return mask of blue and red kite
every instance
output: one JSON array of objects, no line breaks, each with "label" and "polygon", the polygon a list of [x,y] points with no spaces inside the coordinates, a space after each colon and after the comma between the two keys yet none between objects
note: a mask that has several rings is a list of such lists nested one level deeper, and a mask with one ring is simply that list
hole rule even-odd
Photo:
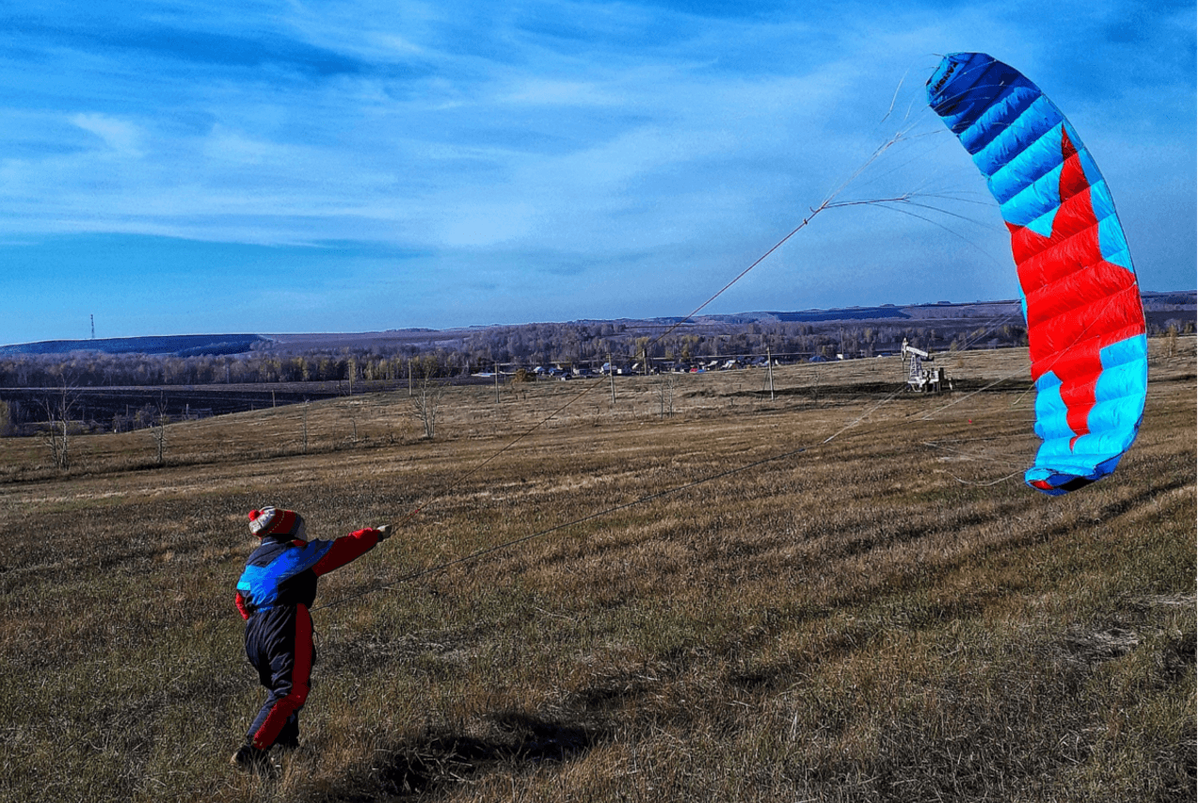
[{"label": "blue and red kite", "polygon": [[1128,247],[1108,187],[1073,127],[1037,87],[1014,68],[980,52],[947,55],[926,84],[929,104],[961,142],[987,180],[1010,232],[1027,324],[1033,379],[1037,387],[1035,431],[1044,441],[1024,478],[1030,486],[1054,496],[1074,490],[1110,474],[1135,438],[1143,416],[1148,372],[1146,329],[1139,291]]}]

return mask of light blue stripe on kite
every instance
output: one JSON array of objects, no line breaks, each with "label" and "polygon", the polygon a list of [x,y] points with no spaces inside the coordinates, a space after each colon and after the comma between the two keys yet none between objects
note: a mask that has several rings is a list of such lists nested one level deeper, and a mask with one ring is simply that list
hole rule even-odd
[{"label": "light blue stripe on kite", "polygon": [[992,140],[971,157],[984,175],[991,176],[1002,170],[1008,164],[1023,157],[1029,147],[1040,140],[1062,122],[1062,116],[1054,106],[1040,94],[1029,99],[1030,103],[1010,126],[997,132]]},{"label": "light blue stripe on kite", "polygon": [[1009,86],[991,102],[976,121],[961,132],[958,136],[965,149],[973,156],[977,165],[986,175],[995,171],[985,169],[976,155],[983,151],[992,151],[996,140],[1004,136],[1010,125],[1019,120],[1036,101],[1040,95],[1040,91],[1027,81]]},{"label": "light blue stripe on kite", "polygon": [[1068,135],[1076,150],[1082,171],[1090,186],[1094,186],[1103,183],[1104,179],[1092,156],[1083,146],[1079,138],[1069,123],[1066,123]]},{"label": "light blue stripe on kite", "polygon": [[997,201],[1003,204],[1020,192],[1062,165],[1061,125],[1052,128],[1033,141],[1023,150],[989,177],[989,188]]},{"label": "light blue stripe on kite", "polygon": [[1105,369],[1101,376],[1102,382],[1110,371],[1117,371],[1113,378],[1120,378],[1129,389],[1129,393],[1135,394],[1140,398],[1144,397],[1147,388],[1148,360],[1147,338],[1145,334],[1141,334],[1111,344],[1100,351],[1101,363]]},{"label": "light blue stripe on kite", "polygon": [[1097,401],[1088,415],[1088,433],[1077,438],[1067,423],[1067,408],[1061,397],[1061,381],[1050,371],[1037,381],[1035,433],[1044,440],[1033,466],[1059,473],[1073,473],[1083,476],[1093,476],[1099,465],[1119,457],[1134,442],[1142,417],[1147,378],[1146,336],[1140,335],[1113,344],[1100,351],[1103,370],[1097,381],[1095,393]]},{"label": "light blue stripe on kite", "polygon": [[1089,433],[1074,439],[1074,447],[1072,448],[1072,438],[1058,438],[1046,441],[1039,450],[1037,458],[1034,464],[1059,470],[1064,470],[1068,467],[1082,475],[1087,475],[1093,472],[1097,465],[1119,455],[1129,447],[1136,432],[1102,430],[1095,433]]},{"label": "light blue stripe on kite", "polygon": [[1061,164],[1000,206],[1002,216],[1005,221],[1014,225],[1026,227],[1044,237],[1049,237],[1052,233],[1055,216],[1061,204],[1059,186],[1062,166]]},{"label": "light blue stripe on kite", "polygon": [[[1142,397],[1145,387],[1144,375],[1145,369],[1144,364],[1135,362],[1107,368],[1101,382],[1097,381],[1097,403],[1089,415],[1089,429],[1096,431],[1106,427],[1134,426],[1141,416],[1142,410]],[[1092,416],[1102,416],[1103,420],[1093,423]],[[1096,409],[1104,405],[1104,413]]]},{"label": "light blue stripe on kite", "polygon": [[1109,433],[1083,435],[1076,440],[1072,450],[1070,438],[1059,438],[1047,441],[1040,447],[1032,467],[1059,473],[1088,477],[1096,474],[1097,467],[1120,455],[1129,446],[1122,439]]},{"label": "light blue stripe on kite", "polygon": [[[1113,264],[1124,268],[1133,272],[1133,268],[1131,255],[1127,247],[1120,250],[1114,250],[1117,244],[1113,242],[1105,240],[1105,231],[1103,227],[1101,229],[1101,246],[1102,254],[1105,260]],[[1120,234],[1121,242],[1124,243],[1124,238],[1118,227],[1118,233]]]},{"label": "light blue stripe on kite", "polygon": [[1092,205],[1098,221],[1115,214],[1115,205],[1110,191],[1103,179],[1090,181],[1090,190]]},{"label": "light blue stripe on kite", "polygon": [[1148,353],[1147,338],[1145,334],[1140,334],[1135,336],[1116,342],[1102,349],[1100,353],[1102,365],[1108,366],[1136,362],[1146,363]]},{"label": "light blue stripe on kite", "polygon": [[1089,476],[1094,472],[1096,463],[1093,455],[1089,454],[1084,455],[1070,452],[1069,441],[1062,439],[1045,442],[1039,450],[1035,461],[1032,467],[1045,469],[1058,473],[1071,474],[1079,476]]},{"label": "light blue stripe on kite", "polygon": [[1133,271],[1133,266],[1126,238],[1116,216],[1114,204],[1106,184],[1102,181],[1091,188],[1093,206],[1098,220],[1098,233],[1101,256],[1107,261]]},{"label": "light blue stripe on kite", "polygon": [[[1088,421],[1089,427],[1095,431],[1084,436],[1077,442],[1075,451],[1079,452],[1084,449],[1103,455],[1103,459],[1125,450],[1133,442],[1141,412],[1139,401],[1128,396],[1122,396],[1097,403],[1089,414]],[[1102,437],[1113,445],[1106,447],[1099,447],[1090,441]],[[1084,444],[1086,438],[1090,442]]]},{"label": "light blue stripe on kite", "polygon": [[1120,453],[1112,454],[1103,460],[1097,455],[1045,454],[1039,449],[1038,459],[1026,474],[1027,478],[1057,474],[1070,475],[1096,480],[1110,473],[1115,469],[1117,461],[1121,457]]},{"label": "light blue stripe on kite", "polygon": [[1035,401],[1035,418],[1034,429],[1039,438],[1047,442],[1043,447],[1054,441],[1072,438],[1075,434],[1067,424],[1067,407],[1060,394],[1061,381],[1052,371],[1048,371],[1039,378],[1036,383],[1037,391]]}]

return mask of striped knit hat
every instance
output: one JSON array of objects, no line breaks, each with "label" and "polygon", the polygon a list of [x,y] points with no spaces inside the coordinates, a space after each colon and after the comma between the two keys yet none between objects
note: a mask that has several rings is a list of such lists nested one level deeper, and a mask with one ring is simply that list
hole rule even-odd
[{"label": "striped knit hat", "polygon": [[294,511],[279,509],[269,506],[258,510],[249,511],[249,526],[251,533],[261,538],[270,535],[294,535],[303,525],[303,518]]}]

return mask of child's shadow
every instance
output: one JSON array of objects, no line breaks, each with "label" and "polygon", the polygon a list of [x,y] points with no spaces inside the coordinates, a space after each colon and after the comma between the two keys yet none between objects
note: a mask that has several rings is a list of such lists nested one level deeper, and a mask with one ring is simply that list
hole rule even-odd
[{"label": "child's shadow", "polygon": [[444,784],[457,782],[489,769],[550,761],[563,761],[586,752],[599,740],[599,732],[587,727],[548,721],[523,713],[510,711],[489,716],[486,736],[471,736],[443,731],[430,731],[418,743],[406,745],[375,763],[376,776],[386,792],[398,795],[433,791]]}]

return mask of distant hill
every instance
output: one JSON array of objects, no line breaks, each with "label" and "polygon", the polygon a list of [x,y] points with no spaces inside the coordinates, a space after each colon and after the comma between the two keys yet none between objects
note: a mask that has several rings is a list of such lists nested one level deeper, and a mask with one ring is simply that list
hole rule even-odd
[{"label": "distant hill", "polygon": [[55,355],[83,351],[113,354],[145,354],[149,355],[186,357],[190,356],[238,354],[250,351],[255,344],[268,342],[263,336],[251,334],[215,334],[211,335],[180,335],[78,340],[57,340],[5,346],[0,346],[0,355]]},{"label": "distant hill", "polygon": [[[816,309],[787,312],[757,312],[728,315],[706,315],[702,319],[723,323],[786,322],[819,323],[841,321],[878,321],[882,322],[972,319],[990,319],[1020,312],[1020,301],[1008,300],[959,303],[947,301],[915,305],[888,305],[841,308],[825,310]],[[1197,291],[1174,291],[1170,292],[1142,292],[1143,306],[1148,318],[1153,319],[1170,315],[1195,321],[1197,306]]]},{"label": "distant hill", "polygon": [[[82,340],[62,340],[0,346],[0,355],[52,355],[86,351],[114,354],[140,354],[183,357],[207,355],[231,355],[277,346],[293,351],[315,349],[368,348],[374,345],[450,346],[465,336],[513,326],[499,324],[440,330],[417,328],[355,333],[231,334],[159,336]],[[982,325],[1004,318],[1020,320],[1020,302],[1015,299],[964,303],[942,302],[912,305],[890,305],[792,311],[771,311],[698,315],[689,322],[702,329],[705,325],[733,325],[763,323],[810,323],[818,326],[847,322],[859,324],[940,324],[957,328]],[[1149,324],[1163,327],[1171,320],[1196,325],[1197,291],[1143,292],[1143,304]],[[610,324],[646,331],[670,327],[684,320],[677,316],[642,319],[581,320],[563,324],[601,325]]]}]

